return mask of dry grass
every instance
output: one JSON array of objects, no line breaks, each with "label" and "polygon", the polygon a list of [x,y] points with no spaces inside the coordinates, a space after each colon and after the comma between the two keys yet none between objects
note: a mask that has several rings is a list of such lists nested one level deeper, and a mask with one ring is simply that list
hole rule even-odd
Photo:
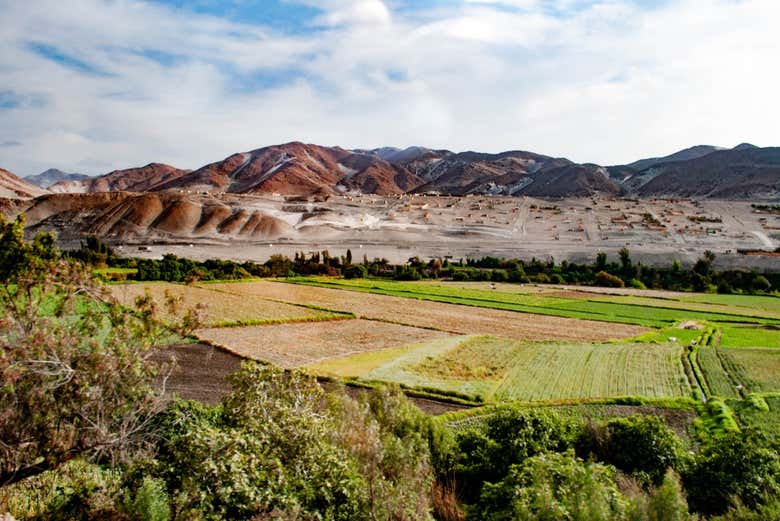
[{"label": "dry grass", "polygon": [[221,291],[208,285],[200,286],[189,286],[159,282],[111,286],[113,295],[123,304],[132,305],[137,297],[142,296],[148,291],[154,300],[160,304],[162,310],[166,291],[174,295],[183,297],[185,306],[190,307],[202,302],[206,307],[206,323],[210,326],[221,326],[244,322],[256,323],[261,322],[302,321],[332,318],[334,315],[326,312],[269,300],[256,296],[251,298]]},{"label": "dry grass", "polygon": [[215,284],[216,289],[245,297],[271,298],[293,303],[308,304],[354,313],[357,317],[395,322],[416,327],[429,328],[460,334],[487,334],[517,339],[538,340],[558,340],[584,342],[612,340],[637,336],[648,330],[642,327],[622,324],[609,324],[601,322],[474,307],[334,289],[265,281],[247,283],[235,283]]},{"label": "dry grass", "polygon": [[285,324],[248,327],[224,328],[206,328],[196,332],[198,337],[223,347],[241,356],[271,363],[286,368],[294,368],[333,358],[431,340],[448,336],[447,334],[435,331],[387,323],[362,320],[341,320],[328,322]]}]

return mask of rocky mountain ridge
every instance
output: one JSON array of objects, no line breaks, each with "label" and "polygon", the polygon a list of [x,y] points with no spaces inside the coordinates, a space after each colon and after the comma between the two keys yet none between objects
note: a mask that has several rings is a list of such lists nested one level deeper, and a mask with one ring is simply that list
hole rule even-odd
[{"label": "rocky mountain ridge", "polygon": [[[328,196],[353,193],[385,195],[408,193],[434,193],[450,195],[503,195],[543,197],[580,197],[598,194],[635,197],[693,197],[774,199],[780,195],[780,148],[760,148],[745,143],[729,150],[702,144],[667,156],[640,160],[627,165],[605,167],[589,163],[583,164],[526,151],[510,151],[494,154],[468,151],[459,153],[416,146],[403,149],[389,147],[357,150],[292,142],[233,154],[221,160],[191,171],[153,162],[143,167],[117,170],[101,176],[77,180],[63,180],[48,187],[53,193],[150,192],[173,191],[208,194],[276,194],[284,196]],[[33,197],[45,192],[15,188],[21,180],[0,182],[7,195],[18,193],[22,197]]]}]

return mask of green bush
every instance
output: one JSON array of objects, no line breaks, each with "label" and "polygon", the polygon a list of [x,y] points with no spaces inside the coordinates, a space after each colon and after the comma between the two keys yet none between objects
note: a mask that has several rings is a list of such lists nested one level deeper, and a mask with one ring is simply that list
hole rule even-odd
[{"label": "green bush", "polygon": [[366,267],[361,264],[356,265],[352,265],[344,269],[343,272],[344,278],[348,279],[363,278],[367,277],[368,271]]},{"label": "green bush", "polygon": [[487,418],[480,427],[460,432],[456,436],[457,450],[454,468],[460,495],[468,502],[472,502],[478,498],[484,482],[495,482],[503,479],[511,465],[520,463],[527,458],[541,453],[553,451],[563,451],[571,447],[579,432],[576,424],[551,412],[510,407],[503,407]]},{"label": "green bush", "polygon": [[678,469],[680,460],[681,442],[674,432],[657,416],[639,416],[612,419],[600,426],[592,426],[584,431],[578,443],[578,449],[585,458],[592,454],[599,460],[613,465],[623,471],[632,475],[645,484],[660,484],[668,469]]},{"label": "green bush", "polygon": [[736,503],[752,509],[764,503],[766,498],[776,496],[780,493],[780,456],[764,435],[752,430],[739,432],[729,432],[711,439],[694,458],[692,463],[683,475],[683,480],[689,499],[689,503],[694,510],[708,515],[725,513],[729,507]]},{"label": "green bush", "polygon": [[599,271],[595,276],[595,284],[598,286],[607,287],[611,287],[620,288],[625,286],[625,285],[622,279],[605,271]]},{"label": "green bush", "polygon": [[165,484],[162,480],[146,477],[143,480],[134,497],[126,499],[125,510],[135,519],[146,521],[168,521],[170,518],[170,509],[168,495],[166,489]]},{"label": "green bush", "polygon": [[609,467],[596,463],[587,463],[570,453],[561,454],[547,453],[529,457],[520,465],[512,465],[506,477],[496,484],[486,484],[478,503],[470,509],[468,519],[491,521],[561,520],[572,521],[623,521],[628,503],[615,486],[615,471]]}]

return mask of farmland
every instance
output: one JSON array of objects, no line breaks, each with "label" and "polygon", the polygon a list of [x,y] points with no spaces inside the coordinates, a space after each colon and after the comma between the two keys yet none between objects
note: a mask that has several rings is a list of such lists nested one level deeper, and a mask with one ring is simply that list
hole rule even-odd
[{"label": "farmland", "polygon": [[445,302],[421,302],[401,296],[377,295],[364,292],[357,293],[339,288],[334,288],[276,282],[259,281],[238,283],[206,284],[200,286],[239,296],[244,300],[258,298],[269,299],[302,305],[309,305],[351,313],[361,318],[378,321],[395,322],[410,326],[440,330],[456,334],[493,334],[510,338],[540,340],[603,341],[635,336],[647,332],[646,328],[628,324],[615,324],[607,328],[601,322],[590,320],[574,320],[570,318],[538,314],[521,314],[508,310],[475,307],[471,309]]},{"label": "farmland", "polygon": [[780,350],[773,348],[757,347],[755,348],[726,348],[720,350],[729,370],[734,373],[734,377],[750,391],[755,392],[780,392]]},{"label": "farmland", "polygon": [[[723,397],[742,425],[754,424],[761,416],[774,414],[773,409],[757,411],[743,406],[750,393],[780,392],[780,309],[774,296],[713,295],[583,287],[428,281],[409,282],[311,277],[279,280],[204,283],[188,286],[159,283],[112,285],[115,295],[127,303],[147,292],[161,300],[167,290],[189,303],[207,303],[207,326],[195,332],[201,341],[244,357],[288,368],[302,368],[310,373],[363,386],[394,382],[416,395],[473,404],[516,402],[547,407],[606,407],[615,400],[648,402],[646,407],[662,415],[681,406],[689,428],[694,398]],[[706,426],[721,421],[710,417]]]},{"label": "farmland", "polygon": [[618,295],[614,296],[598,296],[594,298],[567,298],[547,295],[543,292],[505,291],[492,290],[487,282],[479,288],[452,287],[446,284],[429,284],[409,283],[378,280],[350,280],[315,278],[302,278],[292,280],[300,284],[403,297],[438,302],[444,302],[468,306],[582,319],[656,327],[672,324],[682,318],[715,322],[752,324],[759,325],[769,324],[780,325],[780,319],[773,313],[755,313],[744,306],[725,305],[711,306],[697,302],[686,303],[679,300]]},{"label": "farmland", "polygon": [[225,328],[210,328],[198,330],[197,335],[202,339],[245,357],[271,363],[286,368],[294,368],[319,360],[412,343],[443,337],[447,333],[382,322],[372,322],[356,319],[321,322],[297,323]]},{"label": "farmland", "polygon": [[166,283],[143,283],[141,284],[117,285],[111,287],[113,295],[123,304],[130,305],[138,298],[148,294],[163,308],[166,293],[182,299],[185,305],[192,306],[202,302],[207,308],[207,324],[213,326],[230,326],[250,323],[254,324],[273,323],[292,321],[308,321],[337,318],[340,314],[286,303],[267,298],[257,298],[247,299],[235,294],[219,291],[218,288],[206,285],[199,287]]},{"label": "farmland", "polygon": [[[389,381],[413,388],[420,388],[454,394],[477,401],[543,401],[611,398],[625,396],[644,396],[654,398],[684,397],[690,395],[691,389],[680,362],[682,348],[676,343],[656,344],[631,343],[621,344],[565,344],[550,342],[528,342],[481,336],[422,344],[413,349],[407,349],[391,360],[359,375],[350,374],[366,381]],[[329,370],[335,374],[343,374],[353,365],[349,357],[325,366],[315,365],[310,369]]]}]

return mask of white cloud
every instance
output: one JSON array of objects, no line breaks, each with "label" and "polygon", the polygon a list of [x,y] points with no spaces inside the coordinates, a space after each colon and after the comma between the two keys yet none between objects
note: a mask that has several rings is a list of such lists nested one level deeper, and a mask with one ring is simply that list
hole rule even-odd
[{"label": "white cloud", "polygon": [[[731,145],[747,140],[762,145],[777,144],[780,107],[775,101],[780,72],[774,65],[780,49],[774,26],[780,17],[780,3],[773,0],[681,0],[653,10],[641,9],[627,0],[600,0],[585,8],[566,10],[565,0],[559,0],[557,16],[535,1],[474,2],[413,13],[391,10],[380,0],[310,2],[325,10],[315,21],[318,30],[297,36],[134,0],[97,0],[0,2],[0,93],[13,92],[32,102],[0,110],[0,143],[21,143],[0,148],[0,165],[22,174],[36,173],[50,166],[97,173],[159,160],[190,169],[239,151],[296,139],[345,147],[422,144],[427,146],[492,151],[520,148],[604,164],[626,162],[700,143]],[[31,51],[29,41],[48,45],[96,68],[97,74],[62,66]]]}]

